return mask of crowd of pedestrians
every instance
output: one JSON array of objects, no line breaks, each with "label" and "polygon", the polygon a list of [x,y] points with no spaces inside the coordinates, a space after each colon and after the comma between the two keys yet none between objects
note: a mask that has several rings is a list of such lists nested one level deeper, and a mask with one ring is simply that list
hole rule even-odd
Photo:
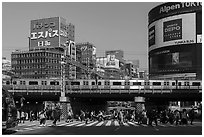
[{"label": "crowd of pedestrians", "polygon": [[[187,112],[186,108],[181,111],[177,110],[173,111],[169,109],[169,110],[158,111],[155,109],[143,110],[139,112],[140,111],[132,110],[114,110],[109,113],[107,113],[104,111],[100,111],[97,113],[94,112],[96,111],[85,111],[81,110],[79,114],[78,116],[77,114],[77,119],[81,121],[85,121],[85,123],[88,123],[88,121],[92,121],[99,120],[97,121],[112,120],[116,120],[120,123],[125,123],[129,121],[136,122],[139,124],[146,124],[150,126],[152,126],[154,123],[157,127],[158,123],[166,124],[169,123],[169,124],[182,125],[187,125],[188,123],[193,124],[193,122],[195,118],[195,113],[193,108]],[[68,122],[70,122],[70,119],[73,119],[73,116],[68,117],[67,123]]]},{"label": "crowd of pedestrians", "polygon": [[[78,115],[74,116],[70,109],[68,110],[66,123],[67,122],[72,122],[76,117],[76,119],[81,121],[85,121],[86,125],[89,121],[92,121],[117,120],[121,125],[121,123],[125,123],[129,121],[136,122],[139,124],[146,124],[151,126],[154,124],[153,123],[157,126],[159,122],[163,124],[167,124],[167,123],[171,124],[180,125],[185,125],[189,123],[192,124],[195,118],[195,113],[193,107],[188,112],[185,108],[181,111],[177,110],[173,111],[169,109],[169,110],[158,111],[155,109],[151,109],[139,111],[133,110],[118,110],[116,109],[108,112],[102,111],[98,111],[96,114],[96,111],[85,111],[81,110]],[[37,119],[39,121],[40,126],[45,126],[46,124],[46,119],[53,120],[53,126],[56,126],[56,121],[60,121],[61,111],[60,106],[56,105],[54,109],[50,111],[50,109],[46,108],[39,112],[37,118],[35,114],[32,110],[29,114],[25,112],[23,111],[18,111],[17,114],[17,118],[20,124],[22,122],[24,123],[25,120],[28,120],[28,115],[29,115],[29,119],[31,122]]]}]

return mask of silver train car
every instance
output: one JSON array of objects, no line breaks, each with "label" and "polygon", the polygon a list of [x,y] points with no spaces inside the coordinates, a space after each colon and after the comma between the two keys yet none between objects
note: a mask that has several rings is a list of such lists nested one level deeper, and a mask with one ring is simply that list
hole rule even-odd
[{"label": "silver train car", "polygon": [[[82,90],[107,89],[115,90],[124,89],[131,89],[129,90],[138,89],[202,89],[202,81],[200,80],[139,80],[141,79],[135,80],[109,80],[97,79],[99,80],[92,79],[88,80],[82,79],[78,79],[74,80],[65,80],[63,83],[66,89],[78,90]],[[12,85],[14,89],[20,89],[47,90],[45,89],[54,90],[60,90],[62,87],[62,80],[60,79],[13,79],[12,81]]]}]

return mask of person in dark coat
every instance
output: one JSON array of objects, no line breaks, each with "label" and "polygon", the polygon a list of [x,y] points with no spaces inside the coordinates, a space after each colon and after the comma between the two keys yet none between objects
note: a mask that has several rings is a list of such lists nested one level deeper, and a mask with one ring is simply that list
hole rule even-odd
[{"label": "person in dark coat", "polygon": [[56,106],[52,113],[53,119],[54,119],[53,124],[53,126],[57,126],[56,125],[57,120],[60,120],[61,111],[59,107],[60,106]]},{"label": "person in dark coat", "polygon": [[190,124],[193,125],[193,121],[195,117],[195,114],[193,106],[189,112],[189,114]]}]

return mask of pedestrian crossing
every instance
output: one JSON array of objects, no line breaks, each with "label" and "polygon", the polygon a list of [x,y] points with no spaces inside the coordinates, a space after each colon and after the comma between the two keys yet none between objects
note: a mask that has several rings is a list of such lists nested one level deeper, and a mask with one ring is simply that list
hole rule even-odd
[{"label": "pedestrian crossing", "polygon": [[[64,121],[57,122],[57,127],[90,127],[113,127],[113,126],[117,127],[121,126],[126,127],[151,127],[145,124],[139,124],[136,122],[132,121],[124,122],[120,122],[116,120],[106,120],[104,121],[90,121],[87,123],[84,121],[73,121],[68,123]],[[37,130],[43,128],[47,128],[52,127],[52,121],[47,121],[46,124],[46,126],[39,126],[39,122],[34,123],[30,123],[18,125],[18,127],[23,127],[17,130],[18,131],[28,131]],[[190,126],[191,127],[199,126],[202,126],[202,123],[198,124],[190,125],[178,125],[172,124],[174,125],[168,124],[162,124],[159,122],[157,126],[153,124],[153,128],[154,127],[156,126],[157,128],[161,127],[162,128],[175,127],[175,128],[183,126],[182,127]]]}]

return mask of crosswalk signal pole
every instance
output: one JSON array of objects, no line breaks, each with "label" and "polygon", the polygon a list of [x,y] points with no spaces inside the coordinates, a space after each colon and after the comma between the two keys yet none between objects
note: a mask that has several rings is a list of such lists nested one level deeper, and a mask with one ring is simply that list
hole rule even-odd
[{"label": "crosswalk signal pole", "polygon": [[65,66],[66,64],[64,55],[62,55],[61,58],[61,94],[60,99],[62,114],[62,119],[67,119],[67,112],[68,114],[67,105],[68,99],[65,95]]}]

